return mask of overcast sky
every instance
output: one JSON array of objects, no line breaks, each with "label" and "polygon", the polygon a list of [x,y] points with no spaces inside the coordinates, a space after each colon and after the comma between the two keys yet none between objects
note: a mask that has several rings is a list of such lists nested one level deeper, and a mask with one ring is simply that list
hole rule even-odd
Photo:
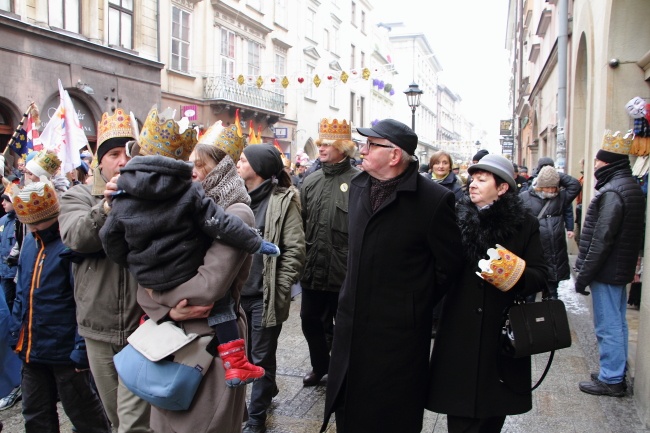
[{"label": "overcast sky", "polygon": [[490,151],[500,150],[499,137],[499,120],[512,118],[512,109],[509,105],[509,83],[510,69],[505,43],[508,7],[508,0],[371,0],[377,20],[381,22],[404,22],[404,27],[394,29],[393,32],[424,33],[428,41],[443,69],[441,79],[450,89],[461,96],[463,109],[470,121],[487,131]]}]

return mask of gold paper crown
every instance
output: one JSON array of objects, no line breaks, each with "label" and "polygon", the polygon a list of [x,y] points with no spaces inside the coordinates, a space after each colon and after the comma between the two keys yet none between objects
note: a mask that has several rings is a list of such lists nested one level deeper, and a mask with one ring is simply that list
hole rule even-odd
[{"label": "gold paper crown", "polygon": [[57,216],[59,212],[59,204],[56,191],[51,184],[42,182],[35,182],[13,192],[12,202],[17,216],[20,222],[27,224],[34,224]]},{"label": "gold paper crown", "polygon": [[101,120],[98,124],[97,148],[108,139],[119,137],[136,138],[137,136],[137,125],[133,125],[134,119],[121,108],[117,108],[113,114],[103,113]]},{"label": "gold paper crown", "polygon": [[330,122],[325,118],[321,120],[319,127],[319,140],[351,140],[351,128],[345,119],[339,122],[336,118]]},{"label": "gold paper crown", "polygon": [[160,155],[179,160],[187,161],[197,142],[197,134],[195,128],[188,128],[182,133],[179,132],[179,125],[174,119],[159,119],[157,108],[154,106],[149,113],[141,131],[138,142],[140,148],[139,155]]},{"label": "gold paper crown", "polygon": [[246,141],[244,137],[239,135],[236,123],[234,123],[227,127],[223,127],[221,119],[212,125],[199,139],[199,143],[213,145],[227,153],[232,158],[235,163],[237,163],[243,150],[246,145]]},{"label": "gold paper crown", "polygon": [[634,138],[634,134],[630,131],[624,135],[619,131],[617,131],[612,134],[610,130],[606,130],[604,135],[603,142],[601,149],[609,152],[618,154],[629,155]]},{"label": "gold paper crown", "polygon": [[526,264],[524,260],[500,245],[496,243],[496,249],[490,248],[487,252],[490,259],[483,259],[479,261],[479,267],[482,272],[475,272],[483,279],[502,291],[507,292],[515,285],[522,275],[525,269]]},{"label": "gold paper crown", "polygon": [[33,174],[39,177],[44,176],[50,179],[57,171],[61,165],[61,161],[56,154],[45,151],[40,151],[26,164],[25,168]]}]

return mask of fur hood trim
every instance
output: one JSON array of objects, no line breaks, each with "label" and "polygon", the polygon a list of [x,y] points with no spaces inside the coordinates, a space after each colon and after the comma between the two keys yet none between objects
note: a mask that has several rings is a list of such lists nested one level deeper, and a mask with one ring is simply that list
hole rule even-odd
[{"label": "fur hood trim", "polygon": [[470,263],[476,263],[481,259],[487,258],[487,249],[493,247],[498,243],[502,244],[507,240],[515,236],[520,230],[524,223],[527,212],[521,199],[516,193],[507,193],[502,196],[487,209],[481,210],[472,202],[468,196],[464,196],[456,205],[457,222],[460,228],[463,247],[467,258]]}]

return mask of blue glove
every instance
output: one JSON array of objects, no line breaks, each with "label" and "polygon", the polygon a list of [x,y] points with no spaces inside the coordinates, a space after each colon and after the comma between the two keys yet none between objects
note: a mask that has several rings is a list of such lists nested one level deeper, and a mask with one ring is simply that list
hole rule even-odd
[{"label": "blue glove", "polygon": [[261,245],[259,249],[256,253],[256,254],[260,254],[269,255],[272,257],[276,257],[280,256],[280,251],[279,247],[272,243],[265,240],[263,240]]}]

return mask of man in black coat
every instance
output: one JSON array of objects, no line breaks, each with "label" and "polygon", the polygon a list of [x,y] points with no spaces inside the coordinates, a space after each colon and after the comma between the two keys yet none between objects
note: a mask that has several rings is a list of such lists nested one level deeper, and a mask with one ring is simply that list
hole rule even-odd
[{"label": "man in black coat", "polygon": [[579,384],[580,390],[588,394],[621,397],[626,393],[625,372],[628,355],[627,347],[628,331],[626,316],[627,298],[626,285],[633,281],[638,256],[642,241],[645,206],[644,196],[639,185],[633,177],[628,157],[633,135],[623,137],[618,132],[613,135],[607,132],[603,145],[597,154],[594,166],[597,192],[589,205],[582,230],[579,255],[575,266],[579,272],[575,285],[575,291],[588,296],[586,287],[590,286],[593,297],[593,309],[595,332],[598,339],[600,358],[600,370],[591,374],[591,380]]},{"label": "man in black coat", "polygon": [[418,174],[418,164],[413,157],[418,141],[417,135],[406,125],[391,119],[384,119],[371,128],[357,128],[358,133],[367,137],[367,142],[360,145],[364,171],[351,181],[349,207],[349,250],[346,278],[340,293],[326,394],[324,431],[332,413],[336,413],[337,433],[389,432],[414,433],[421,431],[426,395],[433,307],[446,292],[454,287],[463,266],[460,232],[455,222],[453,193]]}]

